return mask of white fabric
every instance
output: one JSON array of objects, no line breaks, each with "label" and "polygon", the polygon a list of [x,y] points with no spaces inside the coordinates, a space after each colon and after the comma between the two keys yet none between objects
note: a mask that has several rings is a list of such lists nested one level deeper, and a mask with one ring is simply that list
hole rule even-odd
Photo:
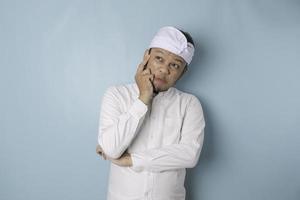
[{"label": "white fabric", "polygon": [[185,195],[184,181],[186,172],[184,168],[191,168],[195,166],[198,160],[203,143],[205,122],[201,105],[199,101],[194,95],[183,92],[173,87],[167,91],[161,92],[153,99],[152,106],[147,107],[142,101],[138,99],[139,94],[139,90],[136,83],[111,87],[105,92],[102,103],[100,117],[98,142],[109,157],[119,158],[126,150],[131,154],[133,162],[133,167],[121,167],[112,163],[111,162],[108,189],[108,200],[135,200],[139,199],[168,200],[185,200]]},{"label": "white fabric", "polygon": [[192,58],[194,54],[194,46],[189,42],[187,40],[183,33],[181,32],[177,29],[173,27],[169,26],[159,29],[159,30],[154,37],[151,42],[149,46],[149,48],[153,48],[155,47],[164,49],[169,51],[181,57],[182,57],[189,65],[192,60]]}]

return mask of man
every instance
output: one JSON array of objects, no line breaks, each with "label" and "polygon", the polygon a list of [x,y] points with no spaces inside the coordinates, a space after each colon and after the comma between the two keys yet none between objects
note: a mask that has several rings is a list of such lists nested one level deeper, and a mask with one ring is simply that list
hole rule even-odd
[{"label": "man", "polygon": [[193,41],[189,34],[169,26],[160,29],[151,42],[149,49],[145,50],[143,61],[138,67],[135,77],[136,83],[109,87],[104,95],[101,108],[98,142],[96,152],[111,162],[108,191],[108,200],[138,200],[142,199],[165,200],[185,200],[185,191],[184,184],[186,168],[192,168],[197,164],[203,143],[205,122],[201,105],[199,101],[194,95],[183,92],[173,87],[186,71],[192,59],[194,52]]}]

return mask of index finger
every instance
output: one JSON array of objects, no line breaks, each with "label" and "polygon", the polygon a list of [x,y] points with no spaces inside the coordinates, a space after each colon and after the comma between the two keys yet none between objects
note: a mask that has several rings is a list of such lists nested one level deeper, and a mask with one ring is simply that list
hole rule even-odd
[{"label": "index finger", "polygon": [[148,54],[144,56],[143,61],[139,64],[138,69],[138,70],[136,71],[141,72],[145,69],[144,68],[147,64],[150,57],[150,55]]}]

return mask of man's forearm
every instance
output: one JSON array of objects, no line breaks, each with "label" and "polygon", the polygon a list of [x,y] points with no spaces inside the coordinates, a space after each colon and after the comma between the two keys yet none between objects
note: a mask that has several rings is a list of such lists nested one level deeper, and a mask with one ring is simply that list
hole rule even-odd
[{"label": "man's forearm", "polygon": [[182,168],[192,168],[196,165],[199,158],[203,143],[203,138],[198,142],[192,142],[184,144],[174,144],[166,146],[161,148],[149,149],[145,151],[141,152],[132,153],[132,164],[133,164],[132,168],[137,171],[141,171],[144,170],[148,171],[159,172],[167,170],[172,170]]}]

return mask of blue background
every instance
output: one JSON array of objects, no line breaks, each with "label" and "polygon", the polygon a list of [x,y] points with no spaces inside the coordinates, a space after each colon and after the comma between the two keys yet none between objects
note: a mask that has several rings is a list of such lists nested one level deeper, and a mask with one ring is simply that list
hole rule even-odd
[{"label": "blue background", "polygon": [[300,24],[300,1],[296,0],[279,1],[225,0],[178,1],[140,0],[131,1],[61,0],[42,1],[0,0],[0,7],[0,178],[0,200],[105,199],[109,169],[109,163],[99,158],[95,153],[101,99],[106,88],[111,85],[133,82],[136,68],[152,38],[159,28],[166,25],[173,25],[190,32],[196,43],[197,51],[189,70],[177,85],[178,88],[197,95],[202,103],[207,124],[204,147],[198,165],[189,171],[186,180],[187,200],[300,200],[300,78]]}]

